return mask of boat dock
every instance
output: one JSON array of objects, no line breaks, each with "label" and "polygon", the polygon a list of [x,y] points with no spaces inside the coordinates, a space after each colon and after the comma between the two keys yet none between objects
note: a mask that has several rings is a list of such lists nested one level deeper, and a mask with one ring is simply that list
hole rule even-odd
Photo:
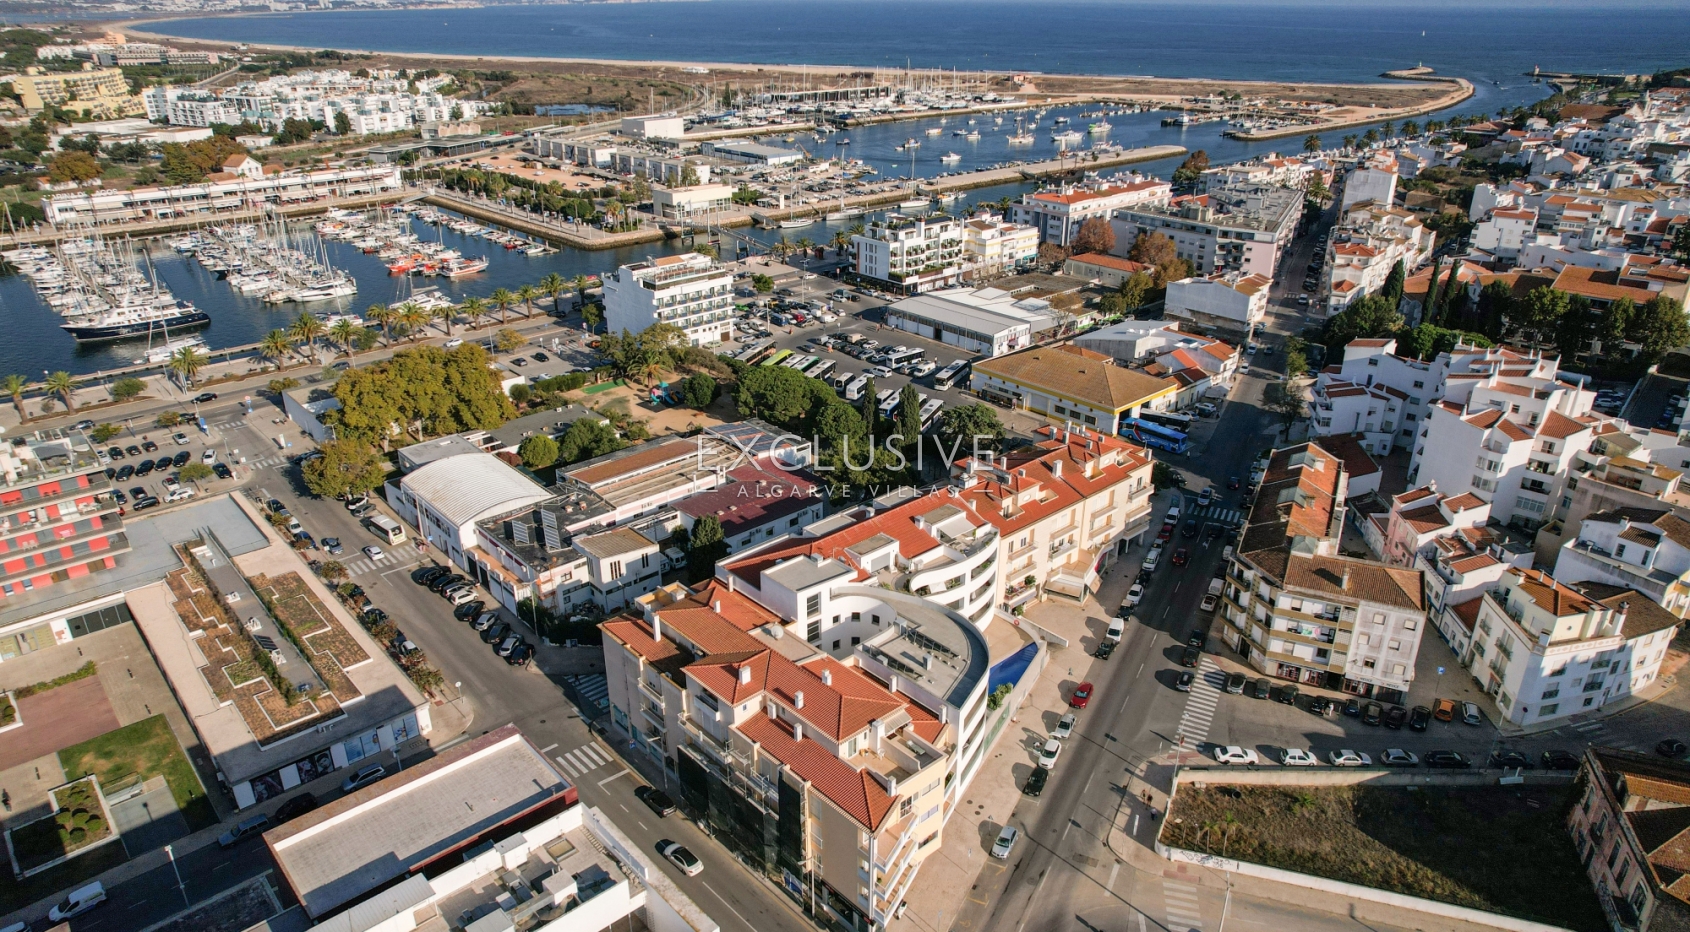
[{"label": "boat dock", "polygon": [[102,234],[109,231],[117,235],[138,238],[192,230],[210,223],[260,222],[273,219],[278,215],[290,218],[324,213],[335,208],[354,210],[390,204],[416,198],[415,194],[400,196],[393,192],[380,194],[345,197],[326,197],[312,201],[292,203],[266,203],[261,206],[211,213],[196,213],[173,218],[147,221],[126,220],[55,228],[45,224],[37,229],[20,231],[14,234],[0,234],[0,247],[53,243],[66,239]]}]

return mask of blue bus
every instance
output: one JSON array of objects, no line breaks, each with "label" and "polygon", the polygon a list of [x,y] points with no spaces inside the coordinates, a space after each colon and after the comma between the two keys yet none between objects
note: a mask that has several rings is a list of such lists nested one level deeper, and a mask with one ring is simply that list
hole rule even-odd
[{"label": "blue bus", "polygon": [[1121,420],[1120,435],[1148,447],[1184,455],[1187,451],[1187,434],[1170,427],[1144,420],[1128,417]]}]

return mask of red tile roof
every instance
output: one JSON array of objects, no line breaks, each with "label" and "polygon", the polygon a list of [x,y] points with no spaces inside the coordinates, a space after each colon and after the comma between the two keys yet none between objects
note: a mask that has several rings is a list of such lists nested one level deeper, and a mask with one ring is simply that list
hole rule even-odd
[{"label": "red tile roof", "polygon": [[736,730],[790,769],[848,815],[871,831],[877,831],[893,810],[895,801],[871,774],[854,768],[808,738],[795,739],[787,727],[763,715],[756,715],[739,725]]}]

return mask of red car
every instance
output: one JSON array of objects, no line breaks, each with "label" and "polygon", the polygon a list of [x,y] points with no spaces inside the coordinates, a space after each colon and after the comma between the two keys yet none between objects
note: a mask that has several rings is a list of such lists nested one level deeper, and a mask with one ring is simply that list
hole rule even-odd
[{"label": "red car", "polygon": [[1093,690],[1093,685],[1089,682],[1084,682],[1075,689],[1070,699],[1070,707],[1077,709],[1082,709],[1086,707]]},{"label": "red car", "polygon": [[1176,549],[1171,559],[1173,566],[1185,566],[1189,561],[1189,553],[1187,548],[1180,547]]},{"label": "red car", "polygon": [[1236,476],[1229,476],[1227,483],[1227,488],[1235,490],[1240,487],[1240,479]]},{"label": "red car", "polygon": [[1157,540],[1162,541],[1170,540],[1173,529],[1172,525],[1164,525],[1159,532]]}]

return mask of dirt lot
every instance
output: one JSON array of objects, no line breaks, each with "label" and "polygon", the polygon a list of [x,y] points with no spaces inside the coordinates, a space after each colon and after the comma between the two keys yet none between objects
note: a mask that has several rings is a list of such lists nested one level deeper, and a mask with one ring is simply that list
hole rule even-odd
[{"label": "dirt lot", "polygon": [[1295,787],[1213,785],[1200,789],[1183,785],[1162,831],[1165,844],[1266,865],[1591,932],[1604,928],[1604,918],[1563,822],[1575,790],[1570,787]]}]

